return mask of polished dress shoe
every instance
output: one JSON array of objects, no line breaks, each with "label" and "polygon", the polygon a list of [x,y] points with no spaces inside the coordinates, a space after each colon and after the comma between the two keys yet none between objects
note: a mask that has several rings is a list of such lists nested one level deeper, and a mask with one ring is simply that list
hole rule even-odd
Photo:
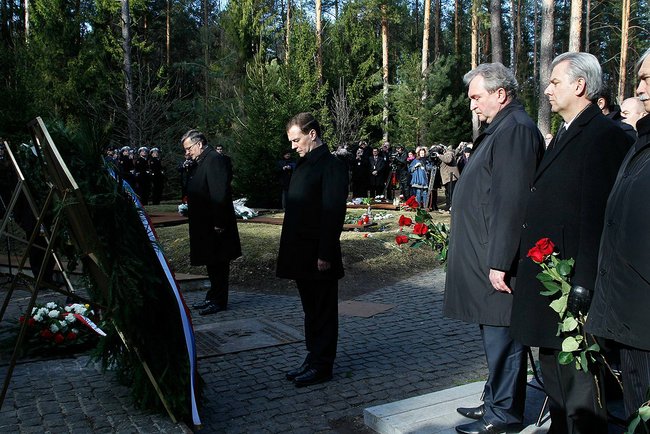
[{"label": "polished dress shoe", "polygon": [[204,300],[204,301],[197,303],[192,306],[193,308],[194,309],[199,310],[207,308],[212,302],[209,300]]},{"label": "polished dress shoe", "polygon": [[485,414],[485,405],[481,405],[477,407],[471,407],[467,408],[463,407],[457,408],[457,412],[465,417],[477,420],[481,419]]},{"label": "polished dress shoe", "polygon": [[294,378],[294,383],[296,387],[303,387],[317,384],[322,383],[328,381],[332,379],[332,375],[331,371],[319,370],[315,368],[308,368],[303,374],[299,375]]},{"label": "polished dress shoe", "polygon": [[303,374],[309,369],[309,365],[307,363],[303,363],[301,366],[290,371],[285,374],[286,379],[290,381],[294,381],[296,377],[297,377]]},{"label": "polished dress shoe", "polygon": [[495,425],[488,423],[482,418],[481,419],[467,424],[461,425],[455,427],[456,431],[461,434],[503,434],[507,432],[507,426],[503,425]]},{"label": "polished dress shoe", "polygon": [[217,313],[221,311],[225,311],[226,307],[219,305],[215,303],[211,302],[204,308],[199,311],[199,314],[203,316]]}]

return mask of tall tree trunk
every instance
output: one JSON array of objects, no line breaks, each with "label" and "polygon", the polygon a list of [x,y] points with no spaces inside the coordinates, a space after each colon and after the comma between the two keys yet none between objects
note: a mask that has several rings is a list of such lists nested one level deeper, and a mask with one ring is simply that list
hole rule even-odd
[{"label": "tall tree trunk", "polygon": [[591,0],[587,0],[585,16],[585,47],[584,51],[589,53],[590,45],[590,30],[591,8]]},{"label": "tall tree trunk", "polygon": [[435,9],[434,10],[434,59],[438,59],[440,55],[441,49],[441,0],[434,0]]},{"label": "tall tree trunk", "polygon": [[498,62],[503,63],[503,51],[501,35],[501,0],[490,0],[490,23],[491,21],[490,35],[492,43],[492,62]]},{"label": "tall tree trunk", "polygon": [[[471,68],[473,69],[477,67],[479,62],[479,20],[480,0],[472,0],[471,13]],[[476,113],[472,112],[472,120],[473,140],[479,135],[480,122]]]},{"label": "tall tree trunk", "polygon": [[554,20],[554,0],[542,0],[541,21],[540,61],[540,75],[538,121],[538,126],[544,136],[550,132],[550,104],[547,97],[545,96],[544,91],[549,82],[551,70],[550,66],[552,59],[554,32],[553,22]]},{"label": "tall tree trunk", "polygon": [[571,15],[570,20],[569,43],[569,52],[579,52],[580,50],[581,35],[582,23],[582,0],[571,0]]},{"label": "tall tree trunk", "polygon": [[208,119],[208,111],[210,87],[209,77],[210,51],[210,39],[209,16],[209,0],[202,0],[203,16],[204,46],[204,118],[204,125],[207,125]]},{"label": "tall tree trunk", "polygon": [[27,42],[29,38],[30,34],[30,22],[29,15],[30,11],[29,0],[24,0],[24,25],[25,41]]},{"label": "tall tree trunk", "polygon": [[388,130],[389,108],[388,104],[389,84],[389,34],[388,11],[387,5],[384,1],[381,6],[381,11],[382,15],[381,22],[382,46],[382,66],[383,88],[383,109],[382,118],[383,138],[384,142],[388,140]]},{"label": "tall tree trunk", "polygon": [[460,53],[460,38],[461,16],[461,9],[460,0],[455,0],[454,21],[454,53],[457,57]]},{"label": "tall tree trunk", "polygon": [[516,30],[516,0],[510,0],[510,24],[511,28],[510,47],[510,66],[516,77],[516,67],[515,40],[517,35]]},{"label": "tall tree trunk", "polygon": [[171,8],[170,6],[171,0],[166,0],[166,65],[169,66],[170,64],[170,46],[171,36],[170,22]]},{"label": "tall tree trunk", "polygon": [[[424,21],[423,28],[422,51],[422,59],[421,70],[422,80],[425,81],[426,79],[426,74],[428,67],[429,38],[430,26],[430,16],[431,0],[424,0]],[[426,83],[423,83],[422,97],[421,98],[423,102],[426,98],[427,94],[426,87]]]},{"label": "tall tree trunk", "polygon": [[291,32],[291,0],[287,0],[286,21],[285,47],[285,63],[288,65],[290,62],[291,46],[290,42]]},{"label": "tall tree trunk", "polygon": [[323,85],[323,70],[322,47],[322,7],[321,0],[316,0],[316,60],[317,76],[319,85]]},{"label": "tall tree trunk", "polygon": [[130,28],[131,22],[130,15],[129,0],[121,0],[121,23],[123,56],[123,70],[127,120],[129,146],[134,147],[136,143],[135,139],[136,127],[134,108],[134,95],[132,79],[131,50],[131,35]]},{"label": "tall tree trunk", "polygon": [[416,39],[419,32],[419,0],[415,0],[414,10],[415,16],[415,31]]},{"label": "tall tree trunk", "polygon": [[628,37],[630,14],[630,0],[622,0],[621,29],[621,48],[620,55],[619,76],[618,91],[617,95],[619,104],[624,100],[625,93],[627,65],[628,41]]},{"label": "tall tree trunk", "polygon": [[537,89],[539,83],[538,80],[538,15],[539,17],[538,1],[534,0],[534,9],[533,7],[534,20],[533,27],[534,25],[533,34],[533,71],[534,89]]}]

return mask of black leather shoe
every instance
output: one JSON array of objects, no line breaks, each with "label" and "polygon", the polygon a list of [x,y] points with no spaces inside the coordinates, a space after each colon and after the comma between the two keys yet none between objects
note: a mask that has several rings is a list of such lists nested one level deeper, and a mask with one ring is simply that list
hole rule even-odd
[{"label": "black leather shoe", "polygon": [[200,310],[199,313],[201,316],[208,315],[218,313],[218,312],[226,310],[226,308],[215,303],[209,303],[205,308]]},{"label": "black leather shoe", "polygon": [[455,427],[456,431],[461,434],[505,434],[507,431],[507,426],[489,424],[483,419],[481,419],[467,424],[461,425]]},{"label": "black leather shoe", "polygon": [[309,369],[309,365],[307,363],[303,363],[301,366],[290,371],[285,374],[286,379],[290,381],[294,381],[296,377],[297,377],[303,374]]},{"label": "black leather shoe", "polygon": [[199,310],[207,308],[212,302],[209,300],[204,300],[203,302],[197,303],[192,306],[193,308]]},{"label": "black leather shoe", "polygon": [[467,408],[463,407],[457,408],[457,412],[465,417],[477,420],[481,419],[485,414],[485,409],[484,405],[481,405],[477,407],[471,407]]},{"label": "black leather shoe", "polygon": [[317,384],[322,383],[328,381],[332,379],[332,375],[331,371],[320,371],[314,368],[309,368],[302,374],[294,378],[294,383],[296,387],[303,387]]}]

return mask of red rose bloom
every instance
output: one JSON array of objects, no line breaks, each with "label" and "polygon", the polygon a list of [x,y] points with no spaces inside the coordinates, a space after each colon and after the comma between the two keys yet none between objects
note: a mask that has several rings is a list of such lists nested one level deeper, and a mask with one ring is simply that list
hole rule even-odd
[{"label": "red rose bloom", "polygon": [[538,240],[535,246],[544,256],[547,256],[553,253],[554,251],[555,246],[553,242],[548,238],[543,238],[539,240]]},{"label": "red rose bloom", "polygon": [[404,235],[397,235],[395,239],[396,243],[399,245],[407,243],[409,242],[408,236]]},{"label": "red rose bloom", "polygon": [[59,344],[63,342],[64,342],[65,338],[61,333],[57,333],[54,335],[54,339],[55,343]]},{"label": "red rose bloom", "polygon": [[32,327],[34,326],[36,322],[34,318],[30,318],[28,321],[28,326]]},{"label": "red rose bloom", "polygon": [[364,220],[360,219],[357,221],[357,225],[361,226],[363,225],[363,221]]},{"label": "red rose bloom", "polygon": [[70,332],[66,335],[66,339],[70,341],[76,340],[77,336],[78,335],[72,332]]},{"label": "red rose bloom", "polygon": [[411,196],[405,203],[405,205],[411,208],[417,208],[419,205],[415,197],[416,196]]},{"label": "red rose bloom", "polygon": [[370,219],[368,215],[365,215],[363,218],[363,223],[369,223]]},{"label": "red rose bloom", "polygon": [[401,215],[398,222],[399,224],[399,226],[411,226],[412,222],[412,219],[404,216],[405,215]]},{"label": "red rose bloom", "polygon": [[542,263],[544,260],[546,256],[536,247],[532,247],[528,252],[527,256],[537,263]]},{"label": "red rose bloom", "polygon": [[40,332],[40,336],[43,338],[48,340],[52,338],[53,337],[53,333],[49,330],[48,329],[44,329]]},{"label": "red rose bloom", "polygon": [[419,235],[423,236],[424,235],[428,232],[428,227],[426,224],[422,223],[418,223],[414,226],[413,231],[413,233]]}]

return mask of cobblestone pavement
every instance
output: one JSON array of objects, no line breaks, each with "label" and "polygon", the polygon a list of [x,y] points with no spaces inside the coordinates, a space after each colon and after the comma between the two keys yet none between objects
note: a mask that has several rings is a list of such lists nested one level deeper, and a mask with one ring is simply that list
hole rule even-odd
[{"label": "cobblestone pavement", "polygon": [[[442,318],[444,275],[443,270],[432,270],[396,284],[377,289],[354,299],[360,301],[393,304],[394,308],[370,318],[340,316],[339,348],[332,382],[300,389],[284,379],[284,372],[300,364],[305,356],[303,341],[206,358],[199,361],[199,370],[204,381],[204,403],[201,413],[203,424],[202,433],[353,433],[370,432],[362,423],[363,408],[419,395],[484,378],[486,370],[478,327]],[[104,374],[84,357],[20,363],[16,368],[6,400],[0,412],[0,433],[121,432],[191,432],[186,426],[173,424],[165,415],[150,414],[133,408],[126,388],[118,385],[113,373]],[[236,291],[231,292],[228,311],[205,317],[195,316],[195,325],[239,319],[264,317],[302,330],[302,313],[299,297]],[[203,291],[185,290],[186,302],[190,305],[204,298]],[[3,377],[7,367],[1,367],[0,373]]]}]

